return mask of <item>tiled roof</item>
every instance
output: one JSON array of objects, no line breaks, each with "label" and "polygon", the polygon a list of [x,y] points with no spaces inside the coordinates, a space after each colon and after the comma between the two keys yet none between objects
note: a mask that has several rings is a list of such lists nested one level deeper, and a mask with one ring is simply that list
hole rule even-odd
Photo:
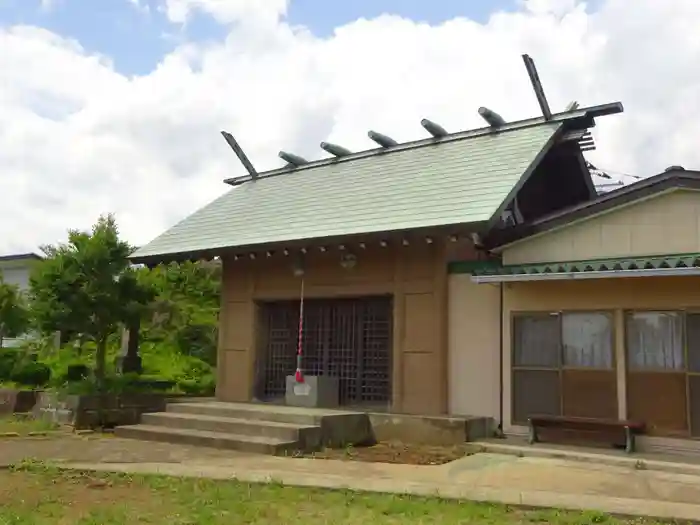
[{"label": "tiled roof", "polygon": [[232,247],[252,246],[308,239],[383,232],[489,221],[521,179],[548,148],[562,122],[543,122],[538,124],[450,137],[411,147],[399,147],[353,158],[322,163],[243,183],[183,220],[133,254],[135,261]]}]

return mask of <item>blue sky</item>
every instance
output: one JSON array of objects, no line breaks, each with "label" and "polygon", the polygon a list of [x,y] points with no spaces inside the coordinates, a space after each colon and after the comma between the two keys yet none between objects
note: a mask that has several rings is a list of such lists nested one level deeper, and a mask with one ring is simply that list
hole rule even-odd
[{"label": "blue sky", "polygon": [[[191,19],[185,27],[170,24],[156,8],[159,0],[146,0],[151,7],[149,16],[140,12],[127,0],[54,0],[54,8],[47,10],[41,9],[41,0],[0,0],[0,26],[23,24],[41,26],[63,36],[75,38],[88,50],[112,57],[117,70],[125,74],[143,74],[149,72],[165,54],[183,40],[197,41],[222,39],[226,29],[206,15],[198,15]],[[331,35],[334,28],[362,17],[371,18],[386,13],[397,14],[419,21],[424,21],[434,24],[459,16],[467,17],[479,21],[486,21],[490,13],[500,10],[512,10],[518,6],[517,0],[291,0],[288,16],[289,23],[307,26],[318,36]]]}]

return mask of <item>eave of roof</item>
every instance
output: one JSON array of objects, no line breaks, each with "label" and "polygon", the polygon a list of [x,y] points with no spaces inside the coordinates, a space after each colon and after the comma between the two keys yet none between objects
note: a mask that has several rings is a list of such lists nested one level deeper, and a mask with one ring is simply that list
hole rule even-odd
[{"label": "eave of roof", "polygon": [[563,209],[530,222],[503,232],[494,232],[485,242],[488,248],[497,253],[520,242],[525,242],[536,236],[542,235],[552,231],[566,227],[575,222],[588,219],[600,214],[676,189],[685,189],[700,190],[700,171],[682,170],[671,170],[647,178],[606,193],[601,194],[596,198],[578,205]]},{"label": "eave of roof", "polygon": [[33,261],[44,260],[41,256],[35,253],[31,253],[15,254],[0,256],[0,262],[8,262],[28,260],[35,260]]},{"label": "eave of roof", "polygon": [[[349,245],[363,243],[378,243],[382,242],[395,243],[411,239],[424,241],[425,238],[454,237],[463,237],[470,233],[478,231],[484,227],[485,223],[476,222],[415,229],[372,232],[356,235],[305,239],[298,239],[284,243],[284,249],[297,250],[315,247],[326,247],[336,245]],[[169,253],[164,258],[161,254],[139,256],[136,250],[129,258],[132,264],[143,264],[147,265],[158,264],[162,262],[178,262],[200,260],[209,260],[219,256],[244,253],[259,253],[279,251],[279,243],[262,243],[211,249],[202,249]]]}]

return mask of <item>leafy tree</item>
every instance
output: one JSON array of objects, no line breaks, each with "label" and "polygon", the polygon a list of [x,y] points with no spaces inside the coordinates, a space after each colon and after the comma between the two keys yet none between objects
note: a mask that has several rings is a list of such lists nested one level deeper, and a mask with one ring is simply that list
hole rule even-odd
[{"label": "leafy tree", "polygon": [[160,265],[150,270],[144,268],[139,271],[139,280],[155,290],[156,295],[148,321],[143,324],[142,337],[153,342],[163,342],[175,348],[182,354],[202,359],[211,365],[216,365],[217,334],[220,299],[221,267],[218,262],[195,262],[188,261],[178,264]]},{"label": "leafy tree", "polygon": [[29,313],[25,303],[24,298],[17,286],[4,282],[0,273],[0,348],[4,338],[12,338],[17,337],[25,333],[29,327]]},{"label": "leafy tree", "polygon": [[45,332],[66,331],[78,334],[96,343],[95,364],[95,378],[99,392],[103,392],[105,384],[107,346],[110,336],[116,332],[122,323],[127,323],[140,316],[153,297],[153,289],[137,281],[137,273],[131,266],[128,259],[134,248],[120,239],[114,216],[101,216],[90,232],[69,231],[67,243],[41,247],[46,257],[36,268],[30,280],[31,308],[38,328]]}]

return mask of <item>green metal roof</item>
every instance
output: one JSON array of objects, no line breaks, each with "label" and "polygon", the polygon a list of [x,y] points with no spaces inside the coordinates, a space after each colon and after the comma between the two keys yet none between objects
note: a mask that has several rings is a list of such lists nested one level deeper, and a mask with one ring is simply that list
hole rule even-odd
[{"label": "green metal roof", "polygon": [[700,268],[700,254],[681,254],[662,256],[653,256],[633,258],[620,258],[578,261],[574,261],[521,265],[501,265],[491,262],[485,262],[481,264],[461,267],[456,262],[450,269],[452,273],[470,273],[481,276],[502,275],[519,275],[557,273],[591,272],[629,270],[673,268]]},{"label": "green metal roof", "polygon": [[488,221],[551,142],[561,122],[485,132],[409,147],[399,147],[350,159],[340,159],[243,183],[183,220],[133,254],[134,260],[209,250],[320,238]]}]

